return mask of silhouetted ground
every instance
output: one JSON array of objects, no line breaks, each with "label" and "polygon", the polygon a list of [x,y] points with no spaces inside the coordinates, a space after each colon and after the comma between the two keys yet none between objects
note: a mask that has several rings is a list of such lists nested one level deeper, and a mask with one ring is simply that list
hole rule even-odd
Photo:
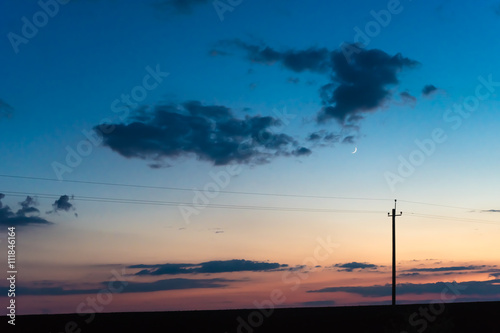
[{"label": "silhouetted ground", "polygon": [[16,316],[16,327],[7,324],[8,317],[0,317],[2,332],[42,333],[129,332],[191,332],[202,333],[206,332],[233,333],[294,332],[367,332],[371,333],[384,332],[429,332],[500,333],[500,302],[483,302],[481,303],[470,303],[403,305],[397,306],[395,310],[390,306],[339,307],[319,308],[295,308],[268,310],[251,309],[247,310],[197,311],[134,313],[97,313],[93,319],[89,314],[82,316],[77,314],[61,315],[40,315]]}]

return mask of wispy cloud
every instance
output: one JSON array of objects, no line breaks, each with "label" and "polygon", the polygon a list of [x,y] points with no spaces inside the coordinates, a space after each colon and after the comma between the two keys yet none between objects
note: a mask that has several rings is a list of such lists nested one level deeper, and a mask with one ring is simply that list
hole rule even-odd
[{"label": "wispy cloud", "polygon": [[414,277],[419,276],[422,274],[415,272],[411,273],[402,273],[397,276],[401,277]]},{"label": "wispy cloud", "polygon": [[498,16],[500,16],[500,4],[497,4],[492,7],[494,13]]},{"label": "wispy cloud", "polygon": [[409,92],[405,91],[403,93],[402,91],[399,95],[401,99],[401,103],[404,105],[408,105],[412,107],[414,107],[417,101],[416,97],[412,96]]},{"label": "wispy cloud", "polygon": [[193,12],[194,7],[211,3],[211,1],[207,0],[158,0],[154,2],[153,1],[152,5],[155,9],[160,10],[172,10],[176,13],[185,15],[190,14]]},{"label": "wispy cloud", "polygon": [[230,40],[220,41],[217,45],[215,51],[219,54],[223,54],[217,51],[220,48],[237,48],[245,51],[247,60],[253,63],[269,65],[276,63],[280,63],[288,69],[299,73],[304,71],[308,71],[322,73],[326,73],[330,67],[329,60],[329,56],[330,52],[325,48],[310,48],[303,50],[290,50],[280,51],[276,50],[271,47],[264,44],[259,45],[247,43],[240,39],[234,39]]},{"label": "wispy cloud", "polygon": [[1,99],[0,100],[0,119],[5,118],[9,119],[12,118],[14,110],[14,108],[8,104],[8,103]]},{"label": "wispy cloud", "polygon": [[[362,286],[330,287],[324,288],[317,290],[310,290],[309,293],[323,293],[344,292],[357,294],[366,297],[381,297],[391,295],[391,290],[392,286],[389,284],[384,285]],[[460,291],[461,295],[478,296],[476,295],[488,296],[500,294],[500,280],[496,279],[497,280],[479,281],[474,281],[454,283],[455,288]],[[397,285],[397,289],[398,295],[415,294],[426,294],[431,293],[436,294],[440,294],[449,287],[450,283],[440,282],[435,283],[426,283],[420,284],[406,283]]]},{"label": "wispy cloud", "polygon": [[482,269],[489,266],[484,265],[480,266],[469,265],[471,266],[455,266],[445,267],[425,268],[414,268],[406,270],[403,271],[407,272],[434,272],[455,271],[462,271],[475,270]]},{"label": "wispy cloud", "polygon": [[[222,278],[206,279],[192,279],[177,278],[173,279],[168,279],[151,282],[127,282],[122,292],[123,293],[131,293],[150,292],[174,290],[193,289],[202,289],[223,288],[227,286],[232,282],[237,282],[237,280],[230,280]],[[58,285],[58,283],[45,283],[53,286],[43,286],[39,287],[27,286],[22,286],[19,290],[19,295],[47,295],[56,296],[71,295],[96,294],[100,292],[109,285],[110,281],[105,281],[100,283],[100,287],[81,289],[76,286],[66,286]]]},{"label": "wispy cloud", "polygon": [[338,143],[342,138],[342,134],[336,134],[332,132],[329,132],[325,130],[322,130],[311,133],[307,138],[307,142],[308,141],[315,145],[324,146],[330,146],[334,144],[334,143]]}]

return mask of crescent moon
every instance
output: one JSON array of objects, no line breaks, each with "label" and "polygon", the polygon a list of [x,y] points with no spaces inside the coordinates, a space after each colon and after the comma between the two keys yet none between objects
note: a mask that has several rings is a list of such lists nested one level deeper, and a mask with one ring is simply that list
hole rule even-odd
[{"label": "crescent moon", "polygon": [[357,152],[357,147],[355,147],[355,150],[351,153],[354,154]]}]

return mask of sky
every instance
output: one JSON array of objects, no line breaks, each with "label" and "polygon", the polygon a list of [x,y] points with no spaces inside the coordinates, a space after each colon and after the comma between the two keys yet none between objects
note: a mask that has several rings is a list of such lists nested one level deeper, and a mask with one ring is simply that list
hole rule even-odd
[{"label": "sky", "polygon": [[[172,0],[124,1],[101,0],[2,1],[0,9],[0,227],[1,267],[7,272],[7,227],[16,227],[17,314],[79,313],[90,322],[92,313],[280,307],[299,307],[389,304],[391,299],[391,211],[397,198],[397,239],[398,303],[500,300],[499,149],[500,67],[496,40],[500,22],[499,1],[454,4],[450,1],[398,1]],[[0,303],[8,304],[7,292],[1,293]],[[9,290],[4,279],[1,290]]]}]

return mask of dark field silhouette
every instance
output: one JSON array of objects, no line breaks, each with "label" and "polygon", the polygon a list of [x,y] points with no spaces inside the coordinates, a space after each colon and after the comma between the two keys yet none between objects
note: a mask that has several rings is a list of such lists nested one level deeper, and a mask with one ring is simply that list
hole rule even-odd
[{"label": "dark field silhouette", "polygon": [[2,327],[7,327],[7,332],[37,333],[130,332],[191,332],[202,333],[206,332],[235,333],[292,332],[365,332],[369,333],[388,332],[406,333],[416,332],[423,333],[440,332],[495,333],[500,332],[500,302],[479,302],[471,303],[400,305],[396,307],[388,306],[335,307],[303,308],[201,311],[115,313],[99,313],[92,317],[88,314],[84,316],[76,314],[54,315],[38,315],[16,316],[16,327],[7,324],[7,317],[1,317]]}]

